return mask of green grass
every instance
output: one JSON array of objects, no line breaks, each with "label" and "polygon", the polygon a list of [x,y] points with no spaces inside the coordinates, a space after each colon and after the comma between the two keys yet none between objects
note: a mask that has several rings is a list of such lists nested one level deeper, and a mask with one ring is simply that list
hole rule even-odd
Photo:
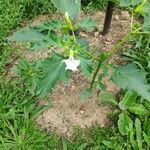
[{"label": "green grass", "polygon": [[96,147],[102,149],[106,149],[102,142],[105,138],[105,140],[109,139],[109,135],[116,133],[114,130],[95,128],[85,132],[81,131],[78,131],[75,136],[71,141],[56,137],[55,135],[46,133],[46,132],[40,130],[35,123],[35,118],[42,112],[47,108],[37,106],[35,97],[31,96],[26,90],[24,85],[18,81],[11,81],[4,79],[2,76],[0,79],[0,150],[53,150],[56,148],[58,148],[66,150],[65,147],[69,150],[75,150],[82,149],[83,147],[87,149]]},{"label": "green grass", "polygon": [[87,11],[95,11],[102,10],[106,10],[108,0],[82,0],[82,5],[84,10]]},{"label": "green grass", "polygon": [[11,29],[15,28],[23,20],[27,18],[31,18],[30,19],[38,15],[39,14],[47,13],[51,13],[54,9],[54,8],[50,2],[49,0],[1,0],[0,3],[0,41],[1,41],[10,33]]},{"label": "green grass", "polygon": [[25,87],[21,86],[22,85],[14,81],[7,81],[6,79],[2,78],[0,80],[0,150],[37,150],[54,149],[54,146],[55,148],[57,142],[57,138],[53,135],[49,135],[43,131],[42,131],[36,126],[35,121],[36,116],[44,110],[46,108],[42,108],[38,106],[37,106],[35,98],[30,95],[30,94],[26,92]]},{"label": "green grass", "polygon": [[[130,144],[126,136],[121,136],[117,128],[116,121],[117,123],[117,115],[111,127],[107,128],[92,127],[91,129],[83,131],[79,129],[71,140],[61,137],[59,137],[54,134],[49,134],[38,127],[35,122],[36,117],[46,109],[46,107],[39,107],[37,104],[36,98],[29,94],[26,90],[25,84],[17,79],[11,80],[6,79],[3,75],[5,74],[7,65],[8,65],[11,58],[13,52],[9,46],[9,45],[4,42],[9,33],[18,26],[22,20],[32,18],[39,14],[50,13],[55,10],[49,0],[1,0],[0,3],[0,67],[0,150],[110,150],[108,149],[121,150],[125,149],[129,150],[133,148],[127,146],[131,145]],[[107,0],[90,0],[84,5],[87,10],[94,10],[105,9],[107,4]]]}]

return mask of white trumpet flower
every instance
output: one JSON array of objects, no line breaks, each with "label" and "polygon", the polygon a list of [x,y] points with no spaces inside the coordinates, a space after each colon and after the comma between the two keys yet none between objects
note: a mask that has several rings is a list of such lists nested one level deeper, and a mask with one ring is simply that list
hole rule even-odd
[{"label": "white trumpet flower", "polygon": [[69,59],[63,60],[65,62],[66,66],[65,70],[69,70],[76,71],[79,69],[77,68],[80,64],[80,60],[75,60],[73,56],[70,56]]}]

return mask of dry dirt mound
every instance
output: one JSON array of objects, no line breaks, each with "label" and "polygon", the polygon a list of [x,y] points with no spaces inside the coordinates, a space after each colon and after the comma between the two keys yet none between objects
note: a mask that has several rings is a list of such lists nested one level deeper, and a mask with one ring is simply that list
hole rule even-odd
[{"label": "dry dirt mound", "polygon": [[[78,73],[74,73],[70,82],[66,84],[62,84],[62,83],[58,84],[52,95],[49,99],[52,100],[53,106],[52,108],[45,112],[37,118],[37,122],[42,128],[46,128],[48,132],[54,131],[55,133],[63,135],[72,136],[73,134],[74,128],[78,127],[83,128],[88,128],[92,126],[93,125],[97,125],[101,127],[105,127],[109,122],[107,118],[107,116],[111,111],[112,110],[108,107],[104,106],[100,104],[97,96],[98,95],[98,91],[94,92],[92,97],[87,101],[83,102],[81,102],[80,97],[81,92],[87,87],[89,83],[88,83],[87,79]],[[115,93],[119,90],[112,85],[113,84],[107,83],[109,87],[109,91],[111,91]]]}]

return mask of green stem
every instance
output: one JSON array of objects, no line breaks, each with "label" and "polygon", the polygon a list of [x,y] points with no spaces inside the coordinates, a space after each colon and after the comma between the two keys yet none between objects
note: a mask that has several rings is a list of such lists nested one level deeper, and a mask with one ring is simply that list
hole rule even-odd
[{"label": "green stem", "polygon": [[139,33],[137,32],[142,28],[138,28],[140,29],[136,29],[133,33],[133,31],[128,33],[119,43],[112,48],[108,55],[108,58],[110,58],[113,54],[119,50],[118,48],[127,41],[128,38],[133,34]]},{"label": "green stem", "polygon": [[118,44],[114,46],[108,54],[108,58],[110,58],[114,53],[118,51],[118,49],[122,44],[126,42],[128,38],[132,35],[132,32],[129,32]]},{"label": "green stem", "polygon": [[100,68],[102,65],[103,61],[99,60],[97,67],[92,79],[89,90],[91,91],[89,92],[92,92],[94,84],[95,81]]},{"label": "green stem", "polygon": [[130,25],[131,23],[130,30],[132,33],[133,26],[133,22],[134,14],[132,9],[132,11],[131,15],[132,13],[131,18],[131,22]]},{"label": "green stem", "polygon": [[102,66],[104,62],[110,58],[114,53],[118,51],[121,45],[125,43],[130,36],[134,33],[135,33],[140,29],[136,30],[135,32],[129,32],[118,44],[114,46],[108,54],[106,58],[102,60],[99,59],[99,62],[95,72],[92,79],[90,86],[90,91],[91,93],[94,85],[94,83],[95,81],[101,66]]},{"label": "green stem", "polygon": [[81,48],[81,52],[82,51],[88,56],[92,59],[97,62],[99,60],[89,52]]}]

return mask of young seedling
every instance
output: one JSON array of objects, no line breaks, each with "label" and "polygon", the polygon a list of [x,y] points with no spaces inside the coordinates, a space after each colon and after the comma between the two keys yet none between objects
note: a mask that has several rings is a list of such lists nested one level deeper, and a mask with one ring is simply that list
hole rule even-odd
[{"label": "young seedling", "polygon": [[[79,16],[79,12],[80,4],[81,0],[67,0],[61,1],[63,0],[54,1],[56,0],[51,0],[59,11],[63,13],[64,17],[64,21],[56,20],[51,20],[46,23],[40,25],[36,27],[29,27],[22,30],[16,33],[12,36],[7,39],[11,41],[29,42],[33,51],[38,50],[49,50],[49,56],[43,60],[43,59],[37,61],[33,63],[26,61],[22,61],[18,66],[20,75],[29,83],[26,84],[30,87],[29,90],[32,93],[42,97],[48,96],[54,89],[57,81],[65,81],[69,80],[70,74],[71,72],[79,70],[86,76],[91,80],[91,84],[84,93],[86,96],[90,96],[95,86],[99,84],[100,89],[102,89],[102,79],[106,73],[102,72],[100,75],[100,69],[105,68],[110,57],[119,50],[120,47],[128,40],[130,36],[137,34],[141,28],[136,28],[132,30],[117,44],[109,51],[101,52],[96,56],[91,50],[88,44],[82,39],[76,36],[75,35],[75,30],[82,29],[86,29],[90,31],[96,27],[96,22],[89,18],[83,18],[78,22],[74,24],[73,19]],[[150,95],[149,90],[149,86],[145,84],[146,82],[145,75],[144,73],[140,73],[136,66],[129,65],[124,68],[117,71],[116,78],[117,79],[116,83],[125,89],[134,90],[146,99],[149,99]],[[114,3],[110,0],[108,8],[108,12],[111,10],[110,14],[108,13],[107,16],[109,16],[109,27],[110,23],[113,9],[110,8],[114,7]],[[55,47],[61,49],[63,51],[56,51]],[[140,77],[141,82],[139,85],[139,79],[136,77]],[[131,69],[134,72],[131,75]],[[108,25],[106,20],[107,28],[108,30]],[[55,48],[52,51],[51,47]],[[143,90],[141,91],[141,85]],[[134,75],[136,71],[136,76]],[[68,33],[71,32],[71,34]]]}]

